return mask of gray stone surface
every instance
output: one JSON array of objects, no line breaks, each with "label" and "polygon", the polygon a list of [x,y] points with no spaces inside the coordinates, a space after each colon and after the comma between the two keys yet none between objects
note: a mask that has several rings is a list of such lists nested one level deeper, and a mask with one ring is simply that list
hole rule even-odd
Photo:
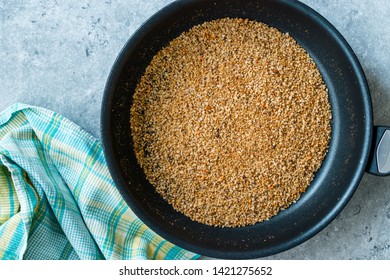
[{"label": "gray stone surface", "polygon": [[[0,0],[0,111],[16,102],[21,102],[45,107],[60,113],[77,123],[96,137],[100,137],[100,109],[103,90],[108,73],[118,53],[129,37],[148,17],[173,0],[133,0],[127,1],[105,0],[101,1],[83,0]],[[334,222],[313,238],[301,245],[283,253],[268,258],[271,259],[390,259],[390,178],[379,178],[366,174],[353,198]],[[375,124],[390,124],[390,2],[386,0],[371,1],[367,0],[303,0],[309,5],[326,17],[345,37],[356,53],[365,71],[372,94]]]}]

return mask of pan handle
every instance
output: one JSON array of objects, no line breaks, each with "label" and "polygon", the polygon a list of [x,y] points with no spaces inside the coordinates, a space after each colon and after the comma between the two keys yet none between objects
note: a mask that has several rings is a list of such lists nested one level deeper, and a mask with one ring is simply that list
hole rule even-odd
[{"label": "pan handle", "polygon": [[370,158],[366,170],[368,172],[375,175],[382,176],[390,175],[390,127],[378,126],[374,126],[372,149],[371,147]]}]

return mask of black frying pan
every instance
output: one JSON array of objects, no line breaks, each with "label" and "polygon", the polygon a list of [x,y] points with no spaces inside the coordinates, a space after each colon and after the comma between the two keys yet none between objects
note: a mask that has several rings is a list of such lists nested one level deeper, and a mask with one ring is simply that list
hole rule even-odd
[{"label": "black frying pan", "polygon": [[[381,175],[389,174],[388,150],[390,137],[385,128],[373,128],[373,118],[370,94],[364,74],[358,61],[349,45],[334,27],[325,19],[313,10],[300,2],[283,0],[185,0],[172,3],[150,18],[133,36],[126,44],[116,61],[107,82],[102,107],[102,136],[106,157],[111,174],[124,199],[138,216],[152,229],[166,239],[186,249],[211,257],[239,259],[261,257],[277,253],[293,247],[305,241],[317,233],[333,220],[351,198],[367,166],[371,172]],[[289,32],[307,51],[318,65],[329,91],[333,117],[331,142],[329,151],[324,162],[307,191],[298,202],[269,220],[255,225],[238,228],[217,228],[195,222],[175,210],[158,194],[145,178],[143,171],[138,165],[133,150],[129,121],[132,98],[136,85],[153,56],[171,40],[194,25],[222,17],[241,17],[261,21],[284,32]]]}]

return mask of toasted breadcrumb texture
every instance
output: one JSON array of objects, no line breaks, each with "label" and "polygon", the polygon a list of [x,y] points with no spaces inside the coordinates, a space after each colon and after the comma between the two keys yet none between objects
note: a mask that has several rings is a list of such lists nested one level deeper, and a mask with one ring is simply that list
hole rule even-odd
[{"label": "toasted breadcrumb texture", "polygon": [[250,225],[269,219],[298,200],[311,183],[327,152],[331,133],[331,109],[326,86],[314,61],[300,45],[288,34],[259,22],[240,18],[223,18],[195,26],[175,39],[155,55],[138,84],[133,97],[130,122],[135,155],[149,181],[169,204],[195,221],[209,225],[223,227],[236,227]]}]

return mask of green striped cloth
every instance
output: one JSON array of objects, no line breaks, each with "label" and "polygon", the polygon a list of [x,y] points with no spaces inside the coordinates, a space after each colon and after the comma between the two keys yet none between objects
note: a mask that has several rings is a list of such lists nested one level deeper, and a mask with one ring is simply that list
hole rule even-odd
[{"label": "green striped cloth", "polygon": [[120,195],[114,184],[107,168],[101,144],[78,126],[62,116],[46,109],[16,103],[0,114],[0,259],[179,259],[195,259],[200,256],[173,245],[156,234],[143,224],[129,208]]}]

